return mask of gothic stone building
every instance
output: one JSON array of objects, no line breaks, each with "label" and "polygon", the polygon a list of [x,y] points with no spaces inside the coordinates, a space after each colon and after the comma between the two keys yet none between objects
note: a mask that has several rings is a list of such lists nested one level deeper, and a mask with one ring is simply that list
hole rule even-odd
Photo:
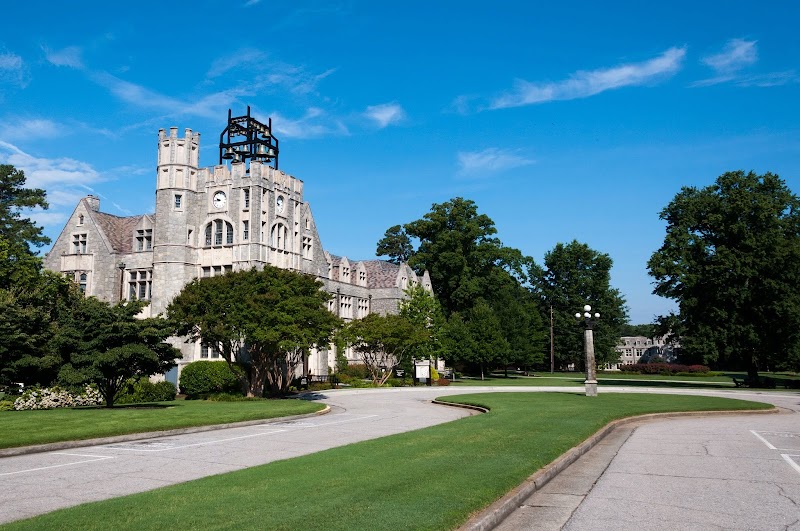
[{"label": "gothic stone building", "polygon": [[[406,286],[418,282],[430,291],[431,285],[427,272],[419,278],[410,267],[377,260],[354,261],[324,251],[310,207],[303,197],[304,182],[277,169],[277,158],[245,161],[235,157],[231,163],[199,168],[200,135],[187,128],[182,138],[175,127],[167,132],[161,129],[158,136],[155,213],[124,217],[101,212],[99,198],[91,196],[81,199],[45,260],[46,267],[74,278],[84,293],[109,302],[134,299],[150,300],[145,316],[163,313],[170,302],[188,282],[197,277],[207,277],[269,264],[315,276],[333,296],[328,309],[346,320],[361,318],[370,313],[395,313]],[[168,373],[167,379],[176,383],[180,368],[194,360],[219,358],[219,354],[202,345],[175,338],[173,343],[183,352],[178,369]],[[335,351],[331,348],[312,352],[307,365],[310,374],[325,375],[335,364]]]}]

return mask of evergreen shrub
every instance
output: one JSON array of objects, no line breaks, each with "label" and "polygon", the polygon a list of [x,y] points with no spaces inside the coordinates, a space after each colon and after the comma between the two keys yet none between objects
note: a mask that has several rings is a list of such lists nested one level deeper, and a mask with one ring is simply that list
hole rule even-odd
[{"label": "evergreen shrub", "polygon": [[[241,384],[237,376],[231,369],[226,362],[214,361],[196,361],[185,366],[181,372],[179,385],[181,393],[193,398],[204,397],[208,395],[221,393],[236,394],[242,394]],[[237,368],[233,370],[241,370]]]}]

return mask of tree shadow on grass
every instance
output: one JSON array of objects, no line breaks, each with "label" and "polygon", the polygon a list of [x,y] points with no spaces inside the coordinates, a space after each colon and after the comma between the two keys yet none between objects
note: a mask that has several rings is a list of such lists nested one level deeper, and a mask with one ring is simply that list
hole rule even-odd
[{"label": "tree shadow on grass", "polygon": [[624,386],[655,387],[678,388],[722,389],[732,389],[734,385],[722,382],[698,383],[676,381],[630,380],[621,379],[617,380],[603,378],[598,380],[599,386]]}]

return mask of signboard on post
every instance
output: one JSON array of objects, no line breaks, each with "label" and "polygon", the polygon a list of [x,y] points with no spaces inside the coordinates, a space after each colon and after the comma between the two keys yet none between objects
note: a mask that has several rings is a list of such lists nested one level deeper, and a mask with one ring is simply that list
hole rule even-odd
[{"label": "signboard on post", "polygon": [[430,378],[430,363],[426,362],[425,364],[415,364],[415,377],[419,380],[426,380]]}]

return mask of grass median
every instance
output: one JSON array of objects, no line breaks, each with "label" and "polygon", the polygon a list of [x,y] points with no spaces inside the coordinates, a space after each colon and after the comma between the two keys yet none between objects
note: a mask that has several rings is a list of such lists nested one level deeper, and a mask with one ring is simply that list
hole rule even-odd
[{"label": "grass median", "polygon": [[448,397],[448,401],[474,404],[490,408],[490,412],[429,428],[340,447],[326,451],[116,499],[79,506],[7,525],[7,529],[153,529],[176,528],[203,529],[343,530],[362,529],[452,529],[568,450],[614,419],[652,412],[693,411],[772,408],[767,404],[720,398],[645,394],[607,394],[592,398],[570,393],[487,393]]},{"label": "grass median", "polygon": [[0,448],[7,448],[63,441],[87,439],[133,433],[168,430],[173,429],[271,418],[315,412],[323,409],[325,405],[299,400],[258,400],[231,402],[217,402],[197,400],[178,400],[154,404],[123,406],[111,408],[70,408],[34,411],[0,411]]}]

